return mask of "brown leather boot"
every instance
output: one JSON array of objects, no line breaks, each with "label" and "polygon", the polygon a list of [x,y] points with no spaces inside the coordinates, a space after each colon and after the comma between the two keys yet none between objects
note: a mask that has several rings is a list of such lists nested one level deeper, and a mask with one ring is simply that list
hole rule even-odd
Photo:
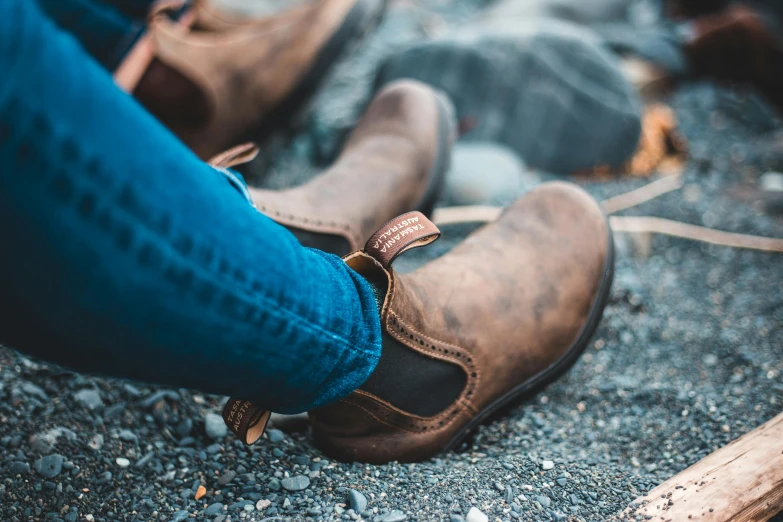
[{"label": "brown leather boot", "polygon": [[766,18],[749,6],[734,4],[719,12],[702,16],[692,22],[692,35],[685,44],[684,49],[691,70],[695,75],[720,81],[750,85],[756,88],[781,111],[783,111],[783,37],[775,27],[775,22]]},{"label": "brown leather boot", "polygon": [[297,236],[302,244],[342,256],[359,249],[373,232],[392,217],[414,209],[429,215],[442,186],[449,163],[451,145],[456,135],[456,125],[451,104],[445,97],[423,84],[412,81],[399,81],[391,84],[377,94],[363,115],[334,165],[322,174],[305,184],[292,189],[277,191],[250,188],[250,192],[257,209],[285,226]]},{"label": "brown leather boot", "polygon": [[205,2],[200,2],[179,21],[172,20],[169,6],[160,7],[151,17],[148,34],[115,73],[115,80],[188,145],[196,154],[205,159],[238,144],[250,141],[265,143],[275,134],[287,133],[338,58],[354,43],[378,22],[384,10],[385,0],[317,0],[272,17],[240,21],[217,13]]},{"label": "brown leather boot", "polygon": [[545,386],[568,370],[587,346],[599,322],[609,294],[613,273],[613,242],[607,221],[596,202],[575,185],[552,183],[536,188],[507,209],[499,220],[474,233],[452,251],[408,275],[396,273],[390,265],[401,251],[432,242],[438,230],[422,216],[407,215],[384,226],[367,244],[364,250],[347,256],[344,261],[378,288],[384,339],[381,360],[368,381],[355,392],[335,404],[310,412],[314,443],[329,456],[338,460],[380,463],[393,460],[414,461],[457,447],[469,432],[493,414]]}]

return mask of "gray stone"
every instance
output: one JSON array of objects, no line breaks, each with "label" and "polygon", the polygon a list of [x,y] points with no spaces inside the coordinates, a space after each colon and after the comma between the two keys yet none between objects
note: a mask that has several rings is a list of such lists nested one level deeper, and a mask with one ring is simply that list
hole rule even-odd
[{"label": "gray stone", "polygon": [[185,437],[189,435],[193,426],[193,421],[189,417],[185,417],[180,423],[178,423],[175,429],[176,434],[181,438]]},{"label": "gray stone", "polygon": [[407,516],[401,511],[397,510],[393,510],[385,514],[380,517],[379,522],[401,522],[407,520]]},{"label": "gray stone", "polygon": [[310,480],[307,476],[301,475],[297,475],[295,476],[282,479],[281,484],[283,488],[289,491],[300,491],[306,489],[310,484]]},{"label": "gray stone", "polygon": [[488,522],[488,516],[482,512],[482,511],[475,507],[471,507],[468,513],[466,518],[466,522]]},{"label": "gray stone", "polygon": [[74,399],[82,406],[90,410],[95,410],[103,407],[104,405],[101,395],[96,389],[83,389],[74,394]]},{"label": "gray stone", "polygon": [[236,476],[237,474],[236,472],[232,470],[227,470],[229,471],[224,472],[222,476],[218,479],[218,484],[222,486],[224,486],[231,482]]},{"label": "gray stone", "polygon": [[26,474],[30,472],[30,466],[28,463],[19,461],[12,461],[8,466],[8,470],[12,476],[13,475]]},{"label": "gray stone", "polygon": [[506,205],[540,182],[539,176],[527,170],[517,154],[506,145],[490,143],[468,142],[455,145],[452,151],[451,168],[446,179],[446,197],[449,204],[456,205]]},{"label": "gray stone", "polygon": [[535,497],[535,501],[539,503],[542,507],[547,508],[551,505],[551,500],[548,496],[540,495]]},{"label": "gray stone", "polygon": [[293,457],[292,461],[296,464],[300,465],[301,466],[307,466],[310,462],[310,458],[304,455],[300,455]]},{"label": "gray stone", "polygon": [[760,177],[759,181],[759,185],[762,190],[770,192],[775,191],[773,192],[783,191],[783,173],[775,172],[767,172]]},{"label": "gray stone", "polygon": [[491,5],[483,14],[482,23],[494,21],[511,23],[538,18],[552,18],[569,21],[583,25],[589,25],[627,21],[629,7],[633,3],[629,0],[592,0],[585,2],[570,0],[502,0]]},{"label": "gray stone", "polygon": [[220,415],[210,412],[205,415],[205,431],[208,437],[215,439],[219,439],[225,437],[227,434],[227,427],[223,419]]},{"label": "gray stone", "polygon": [[37,453],[44,454],[49,453],[54,450],[54,445],[45,438],[40,435],[33,435],[30,439],[30,446],[33,451]]},{"label": "gray stone", "polygon": [[24,382],[20,385],[20,389],[26,394],[37,398],[44,401],[50,400],[45,391],[40,387],[30,382]]},{"label": "gray stone", "polygon": [[554,462],[549,460],[546,460],[542,461],[541,466],[542,470],[549,470],[554,468]]},{"label": "gray stone", "polygon": [[125,458],[119,457],[117,458],[116,459],[116,463],[119,467],[123,468],[127,468],[130,464],[130,461]]},{"label": "gray stone", "polygon": [[205,515],[216,515],[220,513],[223,509],[224,505],[221,503],[217,502],[208,506],[204,512]]},{"label": "gray stone", "polygon": [[136,434],[131,431],[127,429],[123,429],[118,432],[118,438],[123,441],[128,442],[137,442],[138,438]]},{"label": "gray stone", "polygon": [[94,451],[100,451],[104,444],[104,436],[101,434],[95,434],[88,442],[88,447]]},{"label": "gray stone", "polygon": [[274,491],[278,491],[282,488],[281,483],[277,478],[273,478],[268,482],[268,486],[270,490]]},{"label": "gray stone", "polygon": [[37,472],[44,477],[49,478],[53,478],[61,473],[64,460],[64,457],[60,455],[55,454],[43,457],[34,463],[34,467]]},{"label": "gray stone", "polygon": [[445,91],[453,101],[464,132],[461,140],[503,143],[514,150],[528,166],[551,173],[569,174],[602,165],[619,167],[636,151],[641,130],[641,104],[637,93],[621,73],[617,58],[604,48],[599,37],[588,29],[564,22],[552,20],[531,20],[517,23],[508,31],[478,26],[465,30],[455,30],[452,34],[439,39],[418,43],[392,56],[379,71],[377,86],[402,78],[413,78]]},{"label": "gray stone", "polygon": [[277,443],[281,442],[285,439],[285,435],[282,431],[275,429],[270,429],[266,432],[269,440],[273,443]]},{"label": "gray stone", "polygon": [[62,438],[70,442],[76,441],[77,437],[76,433],[69,429],[62,427],[56,427],[45,432],[33,435],[30,440],[30,444],[33,450],[39,453],[45,454],[50,452],[54,449],[54,445]]},{"label": "gray stone", "polygon": [[176,512],[170,520],[170,522],[182,522],[186,520],[189,516],[189,512],[187,511],[181,510]]},{"label": "gray stone", "polygon": [[363,512],[366,509],[368,502],[365,496],[360,492],[354,489],[350,489],[348,497],[349,503],[354,512],[359,513]]},{"label": "gray stone", "polygon": [[150,395],[144,399],[139,402],[139,405],[144,408],[151,408],[164,399],[168,399],[173,401],[177,401],[181,398],[179,394],[170,390],[161,390]]}]

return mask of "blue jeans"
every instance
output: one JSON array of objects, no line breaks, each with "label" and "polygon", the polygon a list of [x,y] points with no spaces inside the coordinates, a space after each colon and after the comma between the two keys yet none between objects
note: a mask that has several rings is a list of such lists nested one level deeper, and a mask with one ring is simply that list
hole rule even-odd
[{"label": "blue jeans", "polygon": [[86,51],[108,69],[113,70],[143,32],[146,13],[154,0],[30,0],[37,2],[46,15],[62,29],[77,38]]},{"label": "blue jeans", "polygon": [[0,178],[0,343],[79,370],[252,399],[263,407],[284,413],[304,411],[347,395],[367,379],[380,357],[381,339],[379,315],[370,285],[337,257],[302,247],[291,233],[254,209],[224,174],[203,163],[141,107],[114,85],[110,76],[70,35],[60,31],[32,0],[2,0],[0,8]]}]

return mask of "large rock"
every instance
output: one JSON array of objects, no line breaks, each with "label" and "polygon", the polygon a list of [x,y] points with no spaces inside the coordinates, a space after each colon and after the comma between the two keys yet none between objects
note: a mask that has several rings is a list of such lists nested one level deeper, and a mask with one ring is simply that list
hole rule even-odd
[{"label": "large rock", "polygon": [[391,57],[380,69],[377,80],[378,87],[398,78],[413,78],[442,89],[454,102],[466,140],[500,142],[514,149],[529,166],[558,174],[568,174],[601,165],[620,167],[637,148],[641,127],[641,105],[637,94],[621,73],[616,57],[604,48],[598,36],[589,29],[554,20],[532,20],[504,26],[475,24],[444,38],[414,45]]},{"label": "large rock", "polygon": [[629,12],[633,2],[629,0],[501,0],[490,7],[485,11],[482,18],[486,20],[510,19],[551,18],[587,25],[615,22],[626,22],[629,17]]}]

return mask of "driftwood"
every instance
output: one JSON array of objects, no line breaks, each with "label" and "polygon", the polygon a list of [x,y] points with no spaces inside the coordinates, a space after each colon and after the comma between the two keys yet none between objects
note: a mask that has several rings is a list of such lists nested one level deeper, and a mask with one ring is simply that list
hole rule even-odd
[{"label": "driftwood", "polygon": [[637,206],[645,202],[653,199],[663,194],[677,190],[683,186],[682,176],[678,175],[670,175],[647,184],[639,188],[623,194],[606,199],[601,202],[601,206],[607,214],[612,214],[616,212]]},{"label": "driftwood", "polygon": [[687,469],[653,489],[647,496],[638,499],[618,517],[623,520],[643,520],[681,522],[699,521],[722,522],[746,522],[765,521],[783,510],[783,412],[764,424],[716,451]]},{"label": "driftwood", "polygon": [[[729,247],[749,249],[772,252],[783,252],[783,239],[728,232],[657,217],[611,216],[610,223],[615,232],[627,233],[636,238],[641,237],[649,240],[650,235],[656,233]],[[669,192],[679,189],[683,184],[679,175],[673,175],[652,182],[635,190],[605,200],[600,204],[606,213],[610,214],[633,207]],[[488,222],[496,220],[503,211],[503,207],[487,206],[459,206],[436,209],[433,215],[433,220],[436,225],[445,225],[476,222]]]},{"label": "driftwood", "polygon": [[727,232],[656,217],[642,217],[628,216],[618,217],[612,216],[609,221],[615,232],[637,233],[646,234],[655,233],[699,241],[727,247],[750,249],[771,252],[783,252],[783,239],[772,238]]}]

